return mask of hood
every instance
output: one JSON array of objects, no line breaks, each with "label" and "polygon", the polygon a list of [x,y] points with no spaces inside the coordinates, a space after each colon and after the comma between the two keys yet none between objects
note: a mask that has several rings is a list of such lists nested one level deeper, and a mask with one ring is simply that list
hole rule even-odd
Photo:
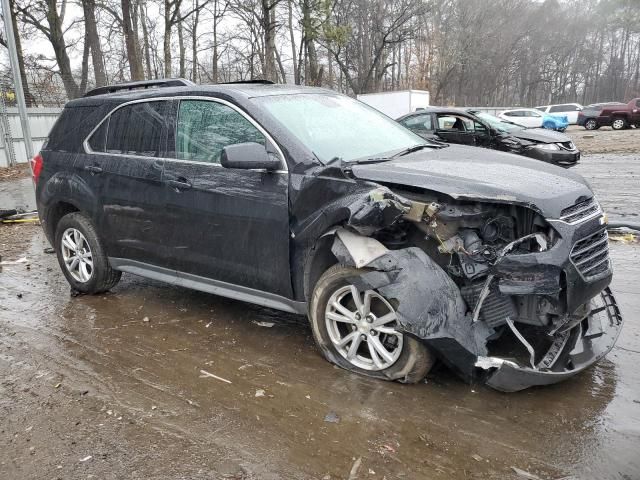
[{"label": "hood", "polygon": [[445,194],[455,199],[511,203],[534,208],[547,218],[559,218],[563,209],[592,197],[593,193],[586,182],[581,176],[551,164],[517,155],[482,148],[453,146],[437,150],[422,150],[390,161],[374,164],[352,165],[353,174],[358,178],[388,185],[393,189],[393,185],[404,185],[421,188]]},{"label": "hood", "polygon": [[565,134],[551,130],[540,128],[531,128],[509,133],[512,136],[521,139],[539,143],[558,143],[571,142],[571,138]]}]

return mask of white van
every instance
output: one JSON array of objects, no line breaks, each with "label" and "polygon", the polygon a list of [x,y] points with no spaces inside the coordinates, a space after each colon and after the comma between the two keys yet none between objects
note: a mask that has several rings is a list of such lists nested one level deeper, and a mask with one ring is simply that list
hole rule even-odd
[{"label": "white van", "polygon": [[583,106],[577,103],[567,103],[565,104],[559,104],[543,106],[538,106],[534,108],[538,110],[553,116],[566,116],[570,124],[577,124],[578,116],[578,112],[582,110]]}]

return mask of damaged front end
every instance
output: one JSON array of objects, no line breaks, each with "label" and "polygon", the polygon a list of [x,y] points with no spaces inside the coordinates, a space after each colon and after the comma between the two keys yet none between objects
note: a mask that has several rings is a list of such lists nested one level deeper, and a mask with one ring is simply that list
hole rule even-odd
[{"label": "damaged front end", "polygon": [[360,290],[375,289],[395,305],[400,325],[404,332],[422,340],[447,364],[469,382],[479,381],[501,391],[518,391],[532,386],[556,383],[586,369],[609,352],[617,339],[622,323],[620,312],[609,288],[612,274],[608,251],[608,239],[602,211],[593,198],[581,201],[565,209],[559,219],[547,219],[532,206],[457,199],[414,189],[395,193],[382,186],[353,203],[345,228],[337,229],[332,251],[340,263],[367,270],[351,282]]}]

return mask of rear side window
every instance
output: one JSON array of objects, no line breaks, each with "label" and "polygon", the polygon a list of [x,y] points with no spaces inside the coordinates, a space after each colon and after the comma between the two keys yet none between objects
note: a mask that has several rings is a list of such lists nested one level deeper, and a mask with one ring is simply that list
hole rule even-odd
[{"label": "rear side window", "polygon": [[549,111],[550,113],[561,112],[568,112],[577,111],[578,109],[579,108],[575,105],[571,104],[565,104],[561,105],[558,105],[551,107]]},{"label": "rear side window", "polygon": [[266,140],[264,136],[253,124],[237,111],[226,105],[214,101],[194,100],[182,100],[179,107],[177,124],[176,145],[176,155],[178,159],[212,163],[219,163],[222,149],[227,146],[241,143],[252,142],[266,145]]},{"label": "rear side window", "polygon": [[101,152],[141,156],[160,157],[166,149],[167,139],[170,123],[170,104],[166,101],[152,101],[127,105],[118,109],[109,116],[92,135],[88,142],[90,148],[95,152]]}]

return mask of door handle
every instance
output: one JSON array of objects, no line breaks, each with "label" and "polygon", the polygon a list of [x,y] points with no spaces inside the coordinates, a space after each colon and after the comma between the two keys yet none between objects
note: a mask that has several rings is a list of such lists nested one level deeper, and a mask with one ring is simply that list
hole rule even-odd
[{"label": "door handle", "polygon": [[93,165],[86,165],[84,168],[84,170],[91,172],[93,174],[98,174],[103,172],[103,170],[101,167]]},{"label": "door handle", "polygon": [[184,179],[180,179],[182,180],[167,180],[166,183],[170,186],[179,190],[184,190],[192,188],[192,184]]}]

